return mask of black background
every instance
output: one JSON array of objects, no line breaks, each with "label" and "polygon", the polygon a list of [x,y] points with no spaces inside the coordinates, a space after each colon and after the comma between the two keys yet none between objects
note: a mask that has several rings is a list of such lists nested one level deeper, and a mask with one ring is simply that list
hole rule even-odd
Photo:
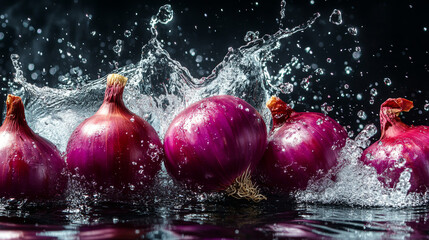
[{"label": "black background", "polygon": [[[7,82],[13,78],[14,69],[10,60],[10,54],[15,53],[20,55],[25,77],[30,81],[42,86],[47,85],[54,87],[58,86],[58,77],[67,73],[76,66],[83,70],[82,75],[88,75],[91,80],[108,74],[114,67],[113,61],[117,61],[119,66],[139,61],[141,48],[151,37],[149,26],[150,17],[155,14],[160,6],[167,3],[171,4],[174,11],[174,20],[167,25],[159,26],[160,39],[173,44],[165,47],[172,57],[188,68],[194,76],[200,77],[206,75],[226,54],[228,47],[238,47],[244,44],[243,38],[248,30],[272,34],[278,30],[280,1],[248,1],[232,0],[224,2],[211,0],[204,1],[76,1],[2,1],[0,12],[6,18],[0,19],[0,30],[5,36],[0,42],[0,82],[2,89],[2,103],[7,92]],[[427,12],[429,8],[428,1],[328,1],[314,0],[314,5],[307,1],[297,1],[287,0],[285,27],[291,27],[306,21],[316,12],[320,12],[322,16],[314,25],[312,29],[297,35],[303,45],[312,47],[321,65],[327,65],[325,60],[328,56],[334,60],[332,64],[328,66],[335,75],[326,77],[319,85],[323,95],[338,95],[340,90],[363,94],[363,101],[335,98],[322,100],[336,105],[336,109],[348,109],[330,114],[343,124],[356,128],[359,124],[372,122],[378,124],[378,108],[387,97],[406,97],[415,102],[415,109],[404,117],[408,123],[429,125],[427,122],[429,113],[422,108],[429,99],[429,49],[428,45],[429,25]],[[353,74],[349,76],[344,75],[344,53],[338,50],[357,46],[361,47],[362,55],[359,61],[350,61],[351,53],[347,53],[349,64],[353,69]],[[346,31],[348,26],[358,27],[358,35],[353,40],[349,37],[339,41],[335,40],[335,31]],[[328,17],[334,8],[343,11],[343,23],[340,27],[328,22]],[[119,58],[112,50],[117,38],[125,41],[124,50]],[[201,56],[210,58],[197,66],[195,58],[188,53],[190,48],[194,48]],[[373,104],[369,103],[369,90],[373,87],[377,87],[378,93]],[[355,113],[360,109],[365,110],[368,116],[367,121],[359,121]],[[386,86],[383,82],[384,77],[389,77],[392,81],[392,86]],[[291,50],[287,46],[292,40],[283,42],[282,51]],[[127,29],[132,31],[131,38],[125,38],[123,33]],[[325,47],[317,48],[321,38],[325,42]],[[332,39],[325,34],[331,30],[334,34]],[[34,71],[27,70],[30,63],[34,64]],[[53,75],[48,72],[53,67],[57,69]],[[349,84],[351,90],[343,89],[345,83]],[[81,62],[79,55],[87,59],[86,63]],[[62,49],[66,57],[62,57],[58,49]],[[34,80],[31,76],[32,72],[38,74]],[[304,110],[309,110],[304,106],[296,106]],[[58,43],[58,38],[63,38],[62,42]],[[8,19],[5,27],[1,26]],[[33,31],[27,26],[34,26]],[[68,41],[74,46],[67,46]],[[335,43],[332,47],[328,41]],[[72,57],[66,56],[68,51]],[[96,31],[95,37],[91,32]],[[37,29],[42,30],[39,35]]]}]

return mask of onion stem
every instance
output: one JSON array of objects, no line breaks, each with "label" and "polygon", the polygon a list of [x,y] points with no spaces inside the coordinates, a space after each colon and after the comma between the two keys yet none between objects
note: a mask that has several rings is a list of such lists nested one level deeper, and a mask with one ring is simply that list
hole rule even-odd
[{"label": "onion stem", "polygon": [[236,178],[234,182],[225,190],[228,195],[237,199],[245,199],[256,202],[259,202],[263,200],[267,200],[267,198],[263,195],[259,193],[259,189],[258,188],[251,180],[251,172],[249,168],[249,166],[243,173],[243,174]]}]

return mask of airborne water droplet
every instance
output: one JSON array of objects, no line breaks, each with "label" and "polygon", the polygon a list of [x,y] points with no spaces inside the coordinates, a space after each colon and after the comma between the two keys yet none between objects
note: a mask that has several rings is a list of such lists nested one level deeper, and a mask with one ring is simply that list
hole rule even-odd
[{"label": "airborne water droplet", "polygon": [[348,65],[345,69],[345,73],[348,75],[351,74],[351,73],[353,69],[349,66]]},{"label": "airborne water droplet", "polygon": [[129,30],[125,30],[124,35],[124,36],[128,38],[129,37],[131,36],[131,31]]},{"label": "airborne water droplet", "polygon": [[391,79],[387,77],[385,78],[384,79],[384,83],[388,86],[390,86],[392,83]]},{"label": "airborne water droplet", "polygon": [[116,44],[113,48],[113,50],[119,57],[122,50],[122,47],[123,41],[119,39],[116,40]]},{"label": "airborne water droplet", "polygon": [[372,96],[376,96],[378,93],[377,89],[376,88],[372,88],[370,91],[370,93]]},{"label": "airborne water droplet", "polygon": [[294,87],[293,84],[289,83],[283,83],[285,84],[281,84],[279,87],[280,91],[285,94],[289,94],[293,92]]},{"label": "airborne water droplet", "polygon": [[355,27],[350,27],[349,26],[348,31],[351,35],[356,36],[358,32],[357,28]]},{"label": "airborne water droplet", "polygon": [[429,111],[429,103],[428,103],[424,105],[424,109],[425,111]]},{"label": "airborne water droplet", "polygon": [[342,23],[342,14],[340,10],[336,9],[335,8],[329,18],[329,21],[332,23],[337,25],[341,25]]},{"label": "airborne water droplet", "polygon": [[365,120],[367,119],[367,116],[365,112],[366,111],[360,110],[357,114],[360,119]]}]

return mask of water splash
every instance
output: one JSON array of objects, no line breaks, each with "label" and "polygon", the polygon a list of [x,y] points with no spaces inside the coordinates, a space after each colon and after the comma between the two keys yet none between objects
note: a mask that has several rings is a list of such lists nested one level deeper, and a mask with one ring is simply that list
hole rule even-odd
[{"label": "water splash", "polygon": [[[360,160],[363,150],[371,144],[370,138],[376,134],[377,130],[376,126],[372,124],[366,126],[354,140],[348,139],[346,145],[340,153],[339,164],[336,169],[331,170],[330,174],[321,180],[313,181],[306,190],[297,192],[296,197],[298,201],[307,202],[328,204],[344,204],[354,206],[384,206],[397,207],[420,206],[427,203],[429,194],[427,193],[423,196],[416,193],[407,193],[410,186],[410,169],[406,168],[401,174],[398,183],[395,188],[385,188],[379,180],[375,169],[363,164]],[[335,180],[332,179],[335,175]]]},{"label": "water splash", "polygon": [[161,6],[157,14],[151,18],[150,22],[151,30],[152,34],[156,37],[158,34],[157,30],[156,29],[156,25],[159,23],[163,24],[167,24],[169,22],[173,19],[173,15],[174,13],[170,4],[166,4],[162,6]]}]

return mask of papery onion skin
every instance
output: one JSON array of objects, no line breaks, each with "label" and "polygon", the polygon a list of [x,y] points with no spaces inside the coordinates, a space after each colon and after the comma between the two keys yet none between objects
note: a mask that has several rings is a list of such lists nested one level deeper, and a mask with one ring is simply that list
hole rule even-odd
[{"label": "papery onion skin", "polygon": [[259,165],[260,181],[274,192],[286,193],[296,190],[304,190],[308,185],[310,179],[318,177],[322,174],[326,173],[337,164],[337,160],[340,150],[345,144],[347,138],[347,134],[343,127],[331,118],[320,113],[308,112],[296,112],[280,99],[276,97],[272,97],[267,104],[273,116],[273,127],[269,136],[267,149],[262,160]]},{"label": "papery onion skin", "polygon": [[398,183],[401,174],[406,167],[412,170],[410,180],[410,185],[409,192],[426,192],[429,187],[429,127],[425,126],[409,126],[405,124],[400,120],[399,115],[402,112],[407,112],[413,108],[413,102],[402,98],[390,98],[381,105],[380,111],[381,133],[381,138],[365,150],[362,155],[361,160],[366,164],[374,167],[379,175],[379,180],[387,186],[392,188]]},{"label": "papery onion skin", "polygon": [[67,183],[67,177],[64,173],[66,165],[57,148],[52,143],[33,132],[28,125],[25,119],[24,106],[20,97],[8,95],[7,100],[7,112],[5,120],[3,124],[0,128],[0,197],[30,198],[48,198],[58,196],[66,189]]},{"label": "papery onion skin", "polygon": [[164,147],[166,156],[165,163],[167,170],[174,178],[194,190],[209,191],[222,191],[229,187],[235,179],[244,173],[248,168],[252,171],[260,160],[266,147],[267,132],[265,123],[260,115],[250,104],[239,98],[227,95],[220,95],[207,98],[193,104],[188,107],[175,118],[167,130],[164,141]]},{"label": "papery onion skin", "polygon": [[72,173],[85,176],[87,183],[95,182],[96,186],[107,187],[113,187],[119,190],[130,186],[132,190],[139,190],[151,184],[160,167],[163,156],[162,144],[154,128],[147,122],[127,109],[124,104],[122,97],[127,78],[117,74],[110,74],[108,78],[104,101],[99,110],[91,117],[82,122],[72,134],[67,146],[67,160],[68,166]]}]

